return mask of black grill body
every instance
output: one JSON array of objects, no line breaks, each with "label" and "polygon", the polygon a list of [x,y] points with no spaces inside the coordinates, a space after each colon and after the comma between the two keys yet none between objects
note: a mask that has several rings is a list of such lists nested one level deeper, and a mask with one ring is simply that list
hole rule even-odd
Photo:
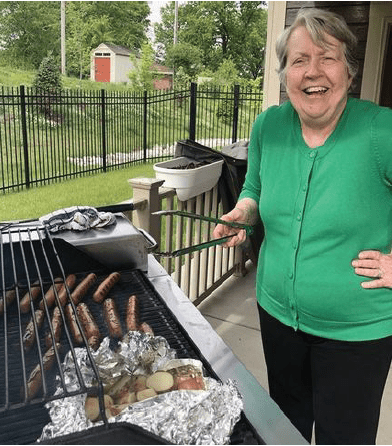
[{"label": "black grill body", "polygon": [[[54,366],[44,373],[44,386],[31,401],[26,396],[26,383],[31,372],[42,360],[45,350],[45,334],[52,329],[49,322],[53,309],[45,309],[45,319],[43,325],[38,331],[38,340],[28,352],[24,350],[22,344],[23,331],[38,306],[43,294],[34,303],[27,314],[21,313],[17,300],[9,305],[0,319],[0,330],[4,335],[0,345],[0,417],[2,428],[0,432],[0,444],[32,444],[40,437],[43,428],[50,420],[45,404],[52,399],[71,395],[63,382],[63,394],[53,396],[56,389],[55,380],[56,375],[62,376],[61,364],[67,351],[73,351],[75,347],[66,319],[63,314],[63,331]],[[111,271],[106,268],[61,239],[53,239],[44,228],[37,228],[32,231],[18,228],[1,232],[0,247],[1,276],[0,281],[0,297],[5,297],[5,292],[11,289],[16,289],[19,299],[34,281],[38,280],[42,285],[43,290],[47,290],[53,282],[55,277],[65,278],[68,274],[75,273],[79,281],[90,272],[97,274],[99,284]],[[141,322],[147,322],[153,329],[155,334],[164,337],[180,358],[194,358],[202,361],[206,375],[218,379],[196,345],[179,323],[143,272],[137,269],[125,269],[120,271],[121,279],[113,288],[109,296],[115,300],[121,318],[124,334],[126,330],[126,307],[129,296],[135,294],[139,303],[139,317]],[[119,444],[125,442],[129,444],[165,444],[164,440],[160,439],[137,427],[120,423],[106,423],[103,427],[55,439],[50,443],[59,444]],[[230,439],[232,444],[260,444],[264,443],[243,414]],[[82,301],[87,304],[97,323],[103,337],[109,335],[102,313],[102,305],[93,301],[92,296],[93,287]],[[72,393],[82,393],[92,390],[101,395],[103,391],[101,382],[96,389],[88,389],[84,382],[80,379],[78,391]],[[96,370],[94,363],[90,355],[92,368]]]}]

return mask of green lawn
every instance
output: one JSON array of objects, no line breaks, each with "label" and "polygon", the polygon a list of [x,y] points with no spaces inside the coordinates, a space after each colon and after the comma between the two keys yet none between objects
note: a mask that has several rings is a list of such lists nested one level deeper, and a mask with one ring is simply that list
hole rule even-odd
[{"label": "green lawn", "polygon": [[53,184],[33,188],[20,192],[3,194],[0,199],[0,221],[18,220],[36,218],[61,208],[77,205],[84,205],[97,207],[102,205],[115,204],[133,197],[132,189],[128,182],[130,178],[142,177],[155,178],[152,162],[118,170],[60,182]]}]

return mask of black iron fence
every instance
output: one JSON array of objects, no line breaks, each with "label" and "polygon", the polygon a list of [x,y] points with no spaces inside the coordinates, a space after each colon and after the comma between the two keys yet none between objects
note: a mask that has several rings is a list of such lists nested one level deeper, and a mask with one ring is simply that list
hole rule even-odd
[{"label": "black iron fence", "polygon": [[66,90],[58,94],[40,93],[30,88],[1,88],[0,93],[0,190],[7,192],[99,171],[106,171],[139,162],[164,159],[174,155],[176,140],[191,139],[216,149],[239,140],[248,139],[253,121],[261,110],[263,93],[242,89],[237,86],[231,89],[203,88],[192,83],[190,90],[144,92],[144,93]]}]

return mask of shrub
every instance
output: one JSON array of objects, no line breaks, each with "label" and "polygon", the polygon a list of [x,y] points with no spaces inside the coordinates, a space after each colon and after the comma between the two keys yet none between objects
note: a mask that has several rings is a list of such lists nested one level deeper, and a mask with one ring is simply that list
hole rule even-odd
[{"label": "shrub", "polygon": [[39,67],[38,72],[33,84],[37,91],[39,103],[39,110],[44,116],[48,123],[58,125],[63,123],[64,119],[63,115],[57,111],[57,106],[60,102],[58,96],[61,92],[62,88],[62,81],[60,72],[54,58],[50,52],[48,56],[43,59]]},{"label": "shrub", "polygon": [[61,73],[60,72],[54,58],[50,52],[48,56],[43,59],[39,67],[38,72],[33,85],[37,90],[53,93],[58,93],[61,91],[62,87]]}]

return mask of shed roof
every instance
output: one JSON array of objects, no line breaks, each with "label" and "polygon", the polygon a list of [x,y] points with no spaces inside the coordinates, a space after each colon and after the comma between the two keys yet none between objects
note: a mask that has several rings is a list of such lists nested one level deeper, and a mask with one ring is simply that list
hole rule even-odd
[{"label": "shed roof", "polygon": [[93,51],[95,51],[102,48],[103,45],[110,49],[112,51],[116,54],[128,56],[133,53],[132,52],[131,50],[127,48],[122,46],[116,45],[109,43],[101,43],[98,47],[92,50]]}]

